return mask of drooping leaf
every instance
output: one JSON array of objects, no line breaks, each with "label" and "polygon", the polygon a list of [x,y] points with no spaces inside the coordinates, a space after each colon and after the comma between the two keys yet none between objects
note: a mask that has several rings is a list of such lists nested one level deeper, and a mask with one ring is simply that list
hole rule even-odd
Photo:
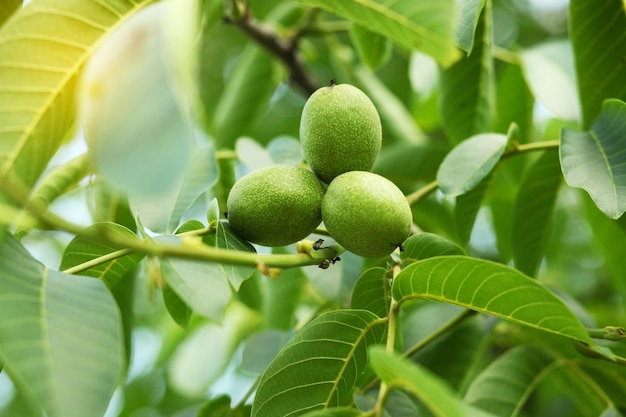
[{"label": "drooping leaf", "polygon": [[[59,268],[64,271],[116,252],[120,250],[116,247],[111,246],[100,241],[91,240],[81,237],[75,237],[66,247],[62,257],[61,264]],[[115,286],[119,280],[123,277],[130,271],[144,258],[144,254],[125,251],[119,255],[122,255],[79,272],[78,274],[92,277],[100,279],[107,283],[109,287]],[[137,241],[137,235],[123,226],[113,223],[96,223],[87,228],[88,231],[100,231],[108,233],[122,239],[127,239],[131,241]]]},{"label": "drooping leaf", "polygon": [[167,284],[192,310],[205,317],[218,322],[223,319],[224,312],[232,297],[231,290],[220,264],[175,258],[161,258],[161,272]]},{"label": "drooping leaf", "polygon": [[389,353],[379,346],[374,346],[369,349],[371,365],[378,376],[392,389],[403,389],[416,396],[428,411],[435,417],[458,417],[465,416],[486,417],[491,415],[478,409],[474,409],[462,403],[455,393],[443,380],[412,362],[395,353]]},{"label": "drooping leaf", "polygon": [[488,175],[470,191],[456,197],[455,202],[454,219],[461,244],[467,244],[470,240],[473,228],[490,183],[493,175]]},{"label": "drooping leaf", "polygon": [[513,214],[512,247],[516,268],[531,276],[535,275],[543,257],[546,243],[550,234],[551,221],[559,189],[563,178],[557,151],[548,149],[534,164],[529,167],[518,192]]},{"label": "drooping leaf", "polygon": [[453,242],[439,235],[433,233],[423,232],[408,238],[403,244],[404,248],[400,255],[404,262],[420,260],[438,256],[457,255],[465,255],[465,251]]},{"label": "drooping leaf", "polygon": [[441,71],[440,78],[440,106],[442,123],[452,143],[457,144],[469,137],[476,134],[491,131],[495,118],[496,111],[495,94],[495,76],[493,59],[491,51],[492,40],[491,31],[492,20],[490,7],[487,3],[481,13],[475,34],[476,41],[470,54],[449,67]]},{"label": "drooping leaf", "polygon": [[5,236],[0,249],[0,309],[3,313],[0,318],[0,356],[4,363],[4,369],[35,411],[42,407],[49,417],[74,417],[99,416],[104,414],[116,386],[120,381],[125,359],[120,315],[115,301],[104,284],[100,281],[49,270],[33,258],[11,236]]},{"label": "drooping leaf", "polygon": [[355,24],[350,27],[350,36],[362,62],[372,71],[388,62],[391,57],[392,45],[389,39],[371,31],[365,27]]},{"label": "drooping leaf", "polygon": [[623,29],[626,25],[626,6],[622,0],[608,0],[598,3],[593,0],[572,0],[569,4],[569,31],[574,52],[574,57],[584,125],[588,129],[600,113],[603,101],[609,98],[617,98],[626,102],[626,71],[624,71],[624,56],[626,56],[626,33]]},{"label": "drooping leaf", "polygon": [[562,119],[570,121],[579,121],[581,116],[580,103],[575,78],[575,72],[571,46],[569,40],[559,40],[539,44],[523,51],[520,56],[524,75],[529,87],[536,99],[551,112]]},{"label": "drooping leaf", "polygon": [[376,326],[378,317],[366,310],[336,310],[318,316],[301,329],[284,347],[264,373],[259,383],[252,410],[252,417],[278,416],[298,416],[314,410],[347,405],[352,400],[352,391],[357,378],[365,369],[367,362],[367,347],[380,342],[383,330],[381,326]]},{"label": "drooping leaf", "polygon": [[507,135],[491,133],[485,133],[473,136],[456,146],[444,159],[437,174],[437,180],[441,191],[449,197],[460,195],[475,188],[483,179],[489,175],[504,153],[508,140]]},{"label": "drooping leaf", "polygon": [[456,34],[456,42],[459,47],[469,54],[472,51],[474,43],[476,30],[479,22],[480,15],[486,3],[486,0],[459,0],[457,4],[458,13],[460,21],[457,25]]},{"label": "drooping leaf", "polygon": [[432,258],[416,262],[405,268],[394,280],[392,292],[396,300],[415,298],[421,298],[450,303],[495,316],[516,323],[592,344],[591,340],[582,324],[558,297],[535,280],[517,270],[501,264],[482,259],[459,256],[445,256]]},{"label": "drooping leaf", "polygon": [[135,195],[161,195],[168,192],[180,182],[193,153],[193,136],[192,117],[189,109],[195,101],[195,88],[191,86],[195,72],[195,44],[192,40],[195,30],[194,1],[162,1],[143,10],[124,23],[99,46],[86,66],[80,89],[81,116],[85,136],[95,171],[107,179],[113,187]]},{"label": "drooping leaf", "polygon": [[535,102],[534,96],[529,89],[520,66],[509,64],[502,64],[503,68],[498,71],[497,96],[498,109],[494,131],[503,133],[508,131],[513,123],[518,127],[518,138],[514,138],[519,142],[524,143],[528,141],[533,129],[533,113]]},{"label": "drooping leaf", "polygon": [[459,53],[454,44],[454,32],[456,25],[455,1],[443,0],[432,3],[416,3],[411,0],[390,1],[356,0],[348,0],[339,2],[332,0],[298,0],[302,3],[312,6],[323,8],[363,26],[390,39],[395,43],[409,50],[419,50],[434,57],[439,63],[445,66],[449,65],[459,58]]},{"label": "drooping leaf", "polygon": [[[219,220],[219,209],[217,201],[214,199],[210,204],[207,218],[210,223],[215,222],[216,226],[216,232],[214,236],[210,236],[204,237],[206,241],[218,248],[248,252],[256,252],[253,246],[234,232],[226,220]],[[215,266],[219,268],[236,291],[238,291],[243,281],[249,278],[256,269],[252,266],[238,265],[222,263],[216,263]]]},{"label": "drooping leaf", "polygon": [[191,309],[181,298],[181,297],[168,286],[165,286],[162,290],[164,305],[172,318],[176,323],[182,327],[187,327],[192,314],[193,313]]},{"label": "drooping leaf", "polygon": [[527,346],[518,346],[500,356],[492,362],[473,380],[464,397],[465,402],[493,413],[499,416],[517,416],[530,395],[554,364],[554,360],[540,350]]},{"label": "drooping leaf", "polygon": [[[395,416],[414,416],[419,415],[420,412],[418,406],[412,397],[407,393],[398,390],[394,390],[389,392],[384,405],[384,409],[382,414],[384,417]],[[380,392],[379,388],[369,389],[365,394],[356,393],[354,401],[357,408],[363,412],[371,411],[375,408],[378,400],[378,396]]]},{"label": "drooping leaf", "polygon": [[373,267],[365,271],[359,276],[353,288],[350,307],[353,309],[362,309],[370,311],[380,317],[386,317],[389,311],[391,300],[391,284],[387,276],[387,270],[381,267]]},{"label": "drooping leaf", "polygon": [[[307,285],[307,278],[301,268],[291,268],[281,271],[279,278],[267,280],[263,283],[263,315],[266,327],[285,330],[292,329],[295,324],[296,319],[294,314],[302,298],[302,294]],[[273,248],[272,253],[281,254],[287,253],[287,250],[283,248]]]},{"label": "drooping leaf", "polygon": [[80,70],[102,38],[130,16],[152,1],[146,0],[132,2],[117,1],[106,8],[98,0],[40,0],[31,2],[0,28],[0,88],[0,123],[3,127],[0,134],[0,182],[11,180],[28,190],[35,182],[75,123],[75,96],[77,80]]},{"label": "drooping leaf", "polygon": [[275,65],[271,56],[258,46],[251,44],[243,51],[229,77],[215,109],[213,120],[217,149],[228,148],[233,149],[237,138],[248,133],[253,123],[259,119],[264,109],[268,105],[270,97],[276,87],[278,80],[275,74]]},{"label": "drooping leaf", "polygon": [[618,100],[607,100],[604,104],[600,115],[589,132],[582,132],[567,128],[563,129],[561,138],[560,157],[563,173],[568,186],[582,188],[588,192],[595,203],[604,214],[614,219],[619,218],[626,210],[626,156],[622,150],[626,144],[626,103]]},{"label": "drooping leaf", "polygon": [[129,203],[133,213],[137,214],[148,229],[158,233],[170,233],[176,228],[183,217],[197,199],[214,185],[219,175],[214,151],[212,146],[199,149],[195,149],[182,178],[162,193],[157,195],[134,194],[129,197]]}]

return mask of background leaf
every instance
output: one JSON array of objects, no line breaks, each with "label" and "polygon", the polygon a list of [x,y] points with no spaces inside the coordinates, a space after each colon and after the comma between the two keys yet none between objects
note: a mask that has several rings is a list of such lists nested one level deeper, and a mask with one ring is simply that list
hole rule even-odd
[{"label": "background leaf", "polygon": [[0,308],[3,312],[0,322],[0,355],[4,362],[4,369],[22,394],[27,398],[34,411],[42,407],[49,417],[79,417],[103,415],[116,386],[120,381],[124,363],[124,352],[122,331],[119,311],[112,296],[102,282],[49,270],[30,256],[13,238],[6,235],[0,249]]},{"label": "background leaf", "polygon": [[456,304],[470,309],[489,314],[517,323],[585,342],[592,343],[584,327],[562,301],[536,281],[516,270],[501,264],[481,259],[457,256],[431,258],[413,263],[404,269],[395,279],[393,285],[393,295],[396,300],[407,298],[422,298]]},{"label": "background leaf", "polygon": [[551,112],[560,118],[571,121],[580,121],[581,115],[580,102],[578,98],[578,92],[575,80],[575,73],[572,50],[570,42],[566,40],[551,41],[528,48],[521,53],[521,60],[523,72],[529,87],[536,99]]},{"label": "background leaf", "polygon": [[486,0],[459,0],[457,3],[457,8],[460,22],[457,24],[456,37],[456,42],[459,47],[469,54],[472,51],[474,43],[476,30],[481,13],[486,4]]},{"label": "background leaf", "polygon": [[370,349],[371,366],[379,377],[392,389],[403,389],[415,395],[430,413],[437,417],[474,416],[478,417],[489,416],[489,413],[481,413],[478,409],[472,410],[461,402],[451,388],[441,379],[396,354],[392,354],[385,352],[384,348],[375,346]]},{"label": "background leaf", "polygon": [[214,151],[212,145],[202,148],[196,148],[182,177],[169,189],[158,195],[134,194],[130,196],[129,201],[132,212],[139,216],[144,226],[156,233],[171,233],[177,227],[184,216],[196,201],[215,184],[219,175]]},{"label": "background leaf", "polygon": [[31,2],[12,19],[0,28],[0,100],[0,125],[4,126],[0,133],[0,183],[10,176],[11,181],[29,189],[35,182],[63,141],[70,133],[75,121],[75,100],[76,84],[79,71],[103,36],[110,32],[129,16],[150,2],[146,0],[132,3],[118,1],[107,9],[97,0],[39,0]]},{"label": "background leaf", "polygon": [[623,1],[617,0],[606,0],[600,4],[592,0],[571,0],[569,4],[569,30],[573,48],[584,126],[588,129],[601,111],[602,104],[605,99],[612,98],[626,100],[626,71],[624,71],[624,56],[626,56],[626,33],[623,29],[626,25],[625,5]]},{"label": "background leaf", "polygon": [[366,65],[372,71],[383,65],[389,61],[391,57],[392,47],[390,40],[376,33],[372,32],[365,27],[356,24],[351,26],[349,34],[356,48],[360,58]]},{"label": "background leaf", "polygon": [[378,33],[409,50],[418,49],[429,55],[433,56],[439,63],[445,66],[449,65],[458,58],[459,53],[454,44],[455,15],[454,1],[444,0],[429,4],[417,4],[411,0],[392,1],[386,0],[382,1],[364,0],[366,1],[349,0],[338,2],[331,0],[298,0],[310,6],[323,8]]},{"label": "background leaf", "polygon": [[266,51],[251,43],[242,53],[238,59],[228,79],[218,102],[213,116],[214,132],[216,143],[216,149],[228,148],[233,149],[237,138],[249,133],[253,124],[262,114],[262,110],[268,103],[271,95],[277,85],[278,80],[275,74],[276,69],[275,64],[271,57]]},{"label": "background leaf", "polygon": [[174,258],[162,258],[161,263],[161,269],[163,277],[172,290],[195,312],[205,317],[218,322],[222,320],[225,310],[231,299],[231,290],[219,264]]},{"label": "background leaf", "polygon": [[461,195],[477,186],[483,179],[489,175],[504,153],[508,140],[507,136],[502,134],[486,133],[476,135],[464,141],[455,147],[446,157],[441,164],[437,174],[437,180],[441,191],[449,197]]},{"label": "background leaf", "polygon": [[510,350],[493,361],[473,380],[464,397],[465,402],[493,413],[499,416],[517,416],[531,394],[553,365],[553,359],[548,356],[540,350],[525,346],[521,346]]},{"label": "background leaf", "polygon": [[193,33],[196,27],[194,18],[189,19],[187,7],[191,2],[159,2],[139,12],[106,39],[93,54],[85,69],[80,90],[81,117],[84,127],[84,132],[95,171],[102,175],[116,188],[134,195],[164,196],[180,182],[193,153],[193,134],[192,119],[188,108],[194,97],[185,88],[188,81],[183,75],[193,71],[193,60],[180,61],[181,56],[193,55],[194,43],[178,45],[176,49],[170,44],[176,40],[173,24],[177,23]]},{"label": "background leaf", "polygon": [[252,411],[252,417],[277,416],[293,416],[302,415],[312,410],[345,405],[351,401],[353,388],[357,378],[364,371],[367,361],[367,347],[378,342],[382,336],[382,326],[372,326],[378,318],[367,310],[337,310],[320,315],[303,327],[284,347],[267,369],[260,380]]},{"label": "background leaf", "polygon": [[488,2],[481,12],[480,19],[476,27],[475,42],[471,53],[440,73],[440,107],[442,122],[451,142],[456,144],[475,134],[491,131],[495,118],[495,77],[493,60],[491,50],[492,41],[491,28],[492,23],[491,10]]},{"label": "background leaf", "polygon": [[626,210],[626,157],[622,151],[626,145],[626,104],[618,100],[606,100],[602,112],[594,124],[590,132],[582,132],[567,128],[563,129],[561,139],[560,158],[564,176],[568,185],[585,189],[591,196],[598,208],[608,216],[614,219],[619,218]]},{"label": "background leaf", "polygon": [[0,5],[0,26],[17,10],[22,7],[23,0],[4,0]]},{"label": "background leaf", "polygon": [[364,271],[357,280],[353,288],[350,304],[351,309],[362,309],[370,311],[380,317],[386,317],[389,311],[391,300],[391,285],[387,275],[387,270],[380,267],[374,267]]},{"label": "background leaf", "polygon": [[545,247],[551,231],[551,221],[556,203],[557,195],[563,179],[557,150],[548,150],[533,164],[529,167],[522,181],[515,204],[513,216],[512,245],[516,268],[531,276],[535,276],[544,255]]},{"label": "background leaf", "polygon": [[[75,237],[66,247],[61,262],[60,269],[65,270],[95,259],[110,254],[120,249],[110,246],[99,241],[98,242],[80,237]],[[130,253],[125,255],[85,270],[80,272],[80,275],[84,275],[100,279],[107,283],[108,287],[113,287],[144,258],[144,254],[138,253]],[[132,231],[120,225],[113,223],[96,223],[86,229],[89,231],[105,231],[120,238],[136,241],[137,237]]]}]

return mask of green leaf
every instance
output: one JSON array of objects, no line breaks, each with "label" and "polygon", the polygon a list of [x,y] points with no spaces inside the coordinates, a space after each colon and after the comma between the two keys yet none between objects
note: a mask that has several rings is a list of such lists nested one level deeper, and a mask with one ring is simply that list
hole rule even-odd
[{"label": "green leaf", "polygon": [[416,396],[416,397],[434,417],[488,416],[488,413],[483,413],[476,409],[472,409],[460,401],[455,393],[444,381],[428,371],[394,353],[385,352],[384,347],[374,346],[369,349],[371,365],[377,375],[392,389],[403,389]]},{"label": "green leaf", "polygon": [[531,394],[550,370],[554,363],[553,359],[549,357],[540,350],[526,346],[518,346],[506,352],[492,362],[473,380],[466,393],[464,399],[466,403],[476,406],[499,416],[517,416]]},{"label": "green leaf", "polygon": [[[226,220],[219,220],[219,209],[217,200],[215,198],[210,204],[208,212],[208,221],[211,223],[215,222],[216,226],[216,232],[214,236],[206,236],[204,241],[219,248],[240,251],[256,253],[256,251],[252,245],[234,232]],[[255,267],[221,263],[214,265],[219,268],[222,274],[230,283],[237,292],[242,283],[252,275],[256,269]]]},{"label": "green leaf", "polygon": [[581,113],[579,98],[575,78],[575,72],[571,46],[568,40],[560,40],[541,43],[523,51],[520,56],[523,72],[529,87],[535,97],[545,108],[558,117],[570,121],[580,121]]},{"label": "green leaf", "polygon": [[0,5],[0,26],[15,12],[22,7],[23,0],[4,0]]},{"label": "green leaf", "polygon": [[100,281],[66,274],[48,269],[34,259],[14,239],[7,235],[0,247],[0,309],[0,357],[4,363],[4,368],[22,395],[28,399],[33,410],[43,407],[48,417],[71,417],[100,416],[104,414],[116,386],[120,381],[124,363],[123,337],[119,311],[113,298],[104,284]]},{"label": "green leaf", "polygon": [[448,66],[458,59],[459,53],[454,44],[454,33],[456,22],[455,3],[450,0],[442,0],[426,4],[417,4],[412,0],[393,1],[389,0],[376,1],[372,0],[345,0],[340,2],[333,0],[299,0],[300,2],[311,6],[323,8],[355,23],[366,27],[370,30],[390,39],[395,43],[409,50],[419,50],[434,57],[441,65]]},{"label": "green leaf", "polygon": [[491,32],[491,10],[490,5],[486,4],[481,14],[476,30],[476,41],[470,54],[448,68],[441,71],[440,78],[440,104],[442,123],[452,143],[456,144],[475,134],[491,131],[493,126],[496,112],[494,63],[491,52],[492,39]]},{"label": "green leaf", "polygon": [[421,298],[450,303],[491,315],[516,323],[588,343],[592,343],[584,327],[560,299],[550,291],[535,280],[512,268],[501,264],[486,260],[461,256],[445,256],[432,258],[416,262],[408,266],[395,278],[392,291],[395,300]]},{"label": "green leaf", "polygon": [[[63,271],[108,255],[118,252],[118,248],[110,246],[99,241],[90,240],[82,237],[75,237],[66,247],[62,257],[61,264],[59,268]],[[78,274],[92,277],[100,279],[107,283],[108,287],[113,287],[144,258],[143,254],[127,251],[123,251],[120,256],[108,261],[79,272]],[[133,232],[123,226],[113,223],[97,223],[86,228],[88,232],[94,231],[105,232],[122,239],[126,239],[130,241],[136,241],[137,237]]]},{"label": "green leaf", "polygon": [[388,86],[384,83],[373,73],[363,65],[358,64],[353,67],[354,77],[358,80],[358,84],[371,99],[375,105],[379,113],[384,134],[384,142],[389,143],[424,143],[426,138],[419,128],[411,114],[404,103],[394,94],[390,91]]},{"label": "green leaf", "polygon": [[475,33],[478,25],[481,12],[485,6],[486,0],[457,0],[458,15],[460,16],[456,31],[456,42],[459,47],[469,54],[472,51],[474,43]]},{"label": "green leaf", "polygon": [[465,251],[453,242],[434,233],[422,232],[408,238],[403,244],[404,249],[400,254],[403,261],[413,261],[425,259],[438,256],[457,255],[465,255]]},{"label": "green leaf", "polygon": [[463,194],[456,197],[454,212],[454,219],[459,237],[461,243],[466,244],[469,242],[474,225],[488,188],[491,182],[492,175],[488,175],[477,185],[471,190]]},{"label": "green leaf", "polygon": [[350,29],[349,33],[352,41],[355,46],[361,60],[369,69],[373,71],[387,63],[391,59],[392,45],[389,39],[371,31],[365,27],[357,24],[353,24]]},{"label": "green leaf", "polygon": [[370,311],[380,317],[386,317],[389,311],[391,300],[390,289],[391,291],[391,283],[387,276],[387,270],[381,267],[374,267],[368,269],[361,274],[357,280],[353,288],[350,307],[353,309],[362,309]]},{"label": "green leaf", "polygon": [[[222,320],[227,306],[231,300],[232,294],[227,280],[219,264],[175,258],[161,258],[161,271],[164,279],[174,292],[195,312],[207,318],[218,322]],[[169,237],[164,236],[157,240],[170,241]]]},{"label": "green leaf", "polygon": [[626,101],[626,71],[624,71],[624,56],[626,56],[626,13],[624,13],[626,6],[622,0],[606,0],[601,3],[591,0],[572,0],[569,4],[569,31],[574,52],[576,71],[582,109],[582,114],[585,128],[589,128],[601,111],[603,100],[610,98],[617,98]]},{"label": "green leaf", "polygon": [[245,406],[235,409],[231,409],[231,398],[227,395],[221,395],[202,405],[202,406],[195,415],[195,417],[249,417],[249,406]]},{"label": "green leaf", "polygon": [[191,17],[194,0],[160,2],[143,10],[125,22],[98,47],[86,66],[80,89],[80,103],[85,136],[95,171],[105,177],[114,187],[134,195],[163,195],[175,188],[184,176],[193,154],[193,130],[189,108],[193,103],[193,88],[187,85],[194,70],[195,42],[178,43],[180,30],[189,32],[185,38],[191,37],[195,31],[195,17]]},{"label": "green leaf", "polygon": [[112,31],[132,14],[151,2],[147,0],[132,3],[121,2],[109,11],[97,0],[38,0],[31,2],[0,28],[0,60],[3,64],[0,68],[0,123],[3,127],[0,132],[0,182],[11,181],[29,189],[36,181],[75,123],[75,96],[77,79],[80,70],[104,35]]},{"label": "green leaf", "polygon": [[354,385],[360,374],[365,370],[367,362],[367,347],[380,341],[384,329],[377,325],[378,317],[369,311],[361,310],[336,310],[318,316],[301,329],[283,348],[261,377],[252,410],[253,417],[302,415],[314,410],[345,405],[351,402]]},{"label": "green leaf", "polygon": [[251,336],[246,340],[242,355],[241,364],[241,368],[246,372],[254,374],[261,374],[276,356],[292,335],[285,331],[271,329],[258,332]]},{"label": "green leaf", "polygon": [[618,100],[607,100],[604,104],[600,115],[589,132],[582,132],[567,128],[563,129],[561,138],[560,157],[563,172],[568,185],[586,190],[600,210],[610,218],[617,219],[626,211],[626,157],[622,151],[626,145],[626,103]]},{"label": "green leaf", "polygon": [[307,413],[302,417],[357,417],[361,415],[361,414],[358,410],[354,408],[344,407],[334,407],[336,408],[331,408],[323,410],[318,410]]},{"label": "green leaf", "polygon": [[275,74],[276,69],[273,59],[266,51],[255,45],[250,44],[242,53],[232,71],[216,106],[213,118],[214,134],[216,141],[216,149],[228,148],[233,149],[237,138],[248,133],[253,125],[262,115],[270,100],[271,95],[277,86],[278,80]]},{"label": "green leaf", "polygon": [[195,201],[215,184],[219,175],[214,151],[212,145],[205,148],[195,150],[184,173],[183,177],[170,188],[159,195],[136,194],[130,195],[129,202],[132,212],[138,215],[145,227],[156,233],[171,233],[179,224],[181,220],[191,207]]},{"label": "green leaf", "polygon": [[177,293],[172,290],[169,286],[165,286],[162,290],[164,305],[172,318],[177,324],[184,328],[187,326],[192,315],[192,311],[188,305],[179,297]]},{"label": "green leaf", "polygon": [[437,174],[437,179],[440,190],[449,197],[460,195],[475,188],[480,182],[490,174],[500,159],[506,147],[508,140],[507,135],[492,133],[485,133],[476,135],[464,141],[455,147],[444,159]]},{"label": "green leaf", "polygon": [[531,276],[536,274],[544,254],[545,247],[549,238],[551,229],[551,221],[556,203],[557,197],[563,178],[559,160],[557,150],[548,150],[533,164],[527,169],[526,174],[522,180],[514,208],[513,217],[512,242],[513,254],[516,268]]},{"label": "green leaf", "polygon": [[[270,328],[289,330],[296,324],[295,312],[302,298],[302,294],[307,287],[308,282],[302,268],[290,268],[281,271],[278,279],[263,280],[263,314],[266,326]],[[280,254],[285,254],[289,252],[284,248],[273,248],[271,253]]]}]

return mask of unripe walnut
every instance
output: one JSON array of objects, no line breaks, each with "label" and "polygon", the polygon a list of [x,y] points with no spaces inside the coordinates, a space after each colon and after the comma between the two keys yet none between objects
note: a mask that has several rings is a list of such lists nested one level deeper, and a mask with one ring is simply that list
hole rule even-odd
[{"label": "unripe walnut", "polygon": [[401,190],[389,180],[381,176],[370,172],[352,171],[340,175],[333,180],[328,187],[322,203],[322,219],[330,235],[347,250],[364,257],[382,257],[390,254],[395,249],[400,246],[409,234],[412,221],[412,215],[411,208]]},{"label": "unripe walnut", "polygon": [[322,181],[328,184],[337,176],[345,172],[357,170],[368,171],[372,168],[381,148],[382,130],[380,119],[376,108],[366,94],[356,87],[348,84],[332,84],[328,87],[323,87],[314,92],[306,102],[301,116],[300,137],[304,157],[311,168]]},{"label": "unripe walnut", "polygon": [[254,171],[240,178],[233,186],[227,200],[227,215],[231,228],[240,236],[250,242],[265,246],[282,246],[297,242],[312,233],[321,221],[321,204],[324,193],[324,186],[312,172],[299,167],[284,165],[277,165]]}]

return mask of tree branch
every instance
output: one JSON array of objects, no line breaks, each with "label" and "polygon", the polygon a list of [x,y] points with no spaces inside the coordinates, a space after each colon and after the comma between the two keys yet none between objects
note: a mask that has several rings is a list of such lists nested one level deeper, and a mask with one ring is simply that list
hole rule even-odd
[{"label": "tree branch", "polygon": [[319,84],[306,70],[301,56],[297,47],[297,39],[286,39],[280,38],[276,32],[270,27],[257,20],[247,11],[241,19],[234,19],[229,16],[224,16],[224,21],[235,26],[257,43],[283,62],[288,69],[290,74],[290,81],[300,89],[307,97],[319,88]]}]

